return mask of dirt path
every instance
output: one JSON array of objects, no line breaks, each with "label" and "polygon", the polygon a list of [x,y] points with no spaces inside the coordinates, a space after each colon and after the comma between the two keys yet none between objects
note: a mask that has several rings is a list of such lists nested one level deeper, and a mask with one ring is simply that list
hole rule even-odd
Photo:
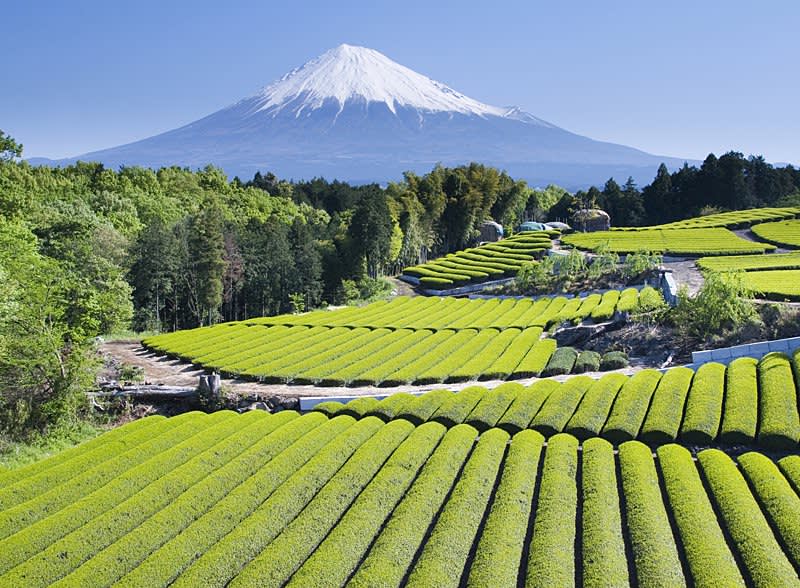
[{"label": "dirt path", "polygon": [[395,291],[397,296],[418,296],[418,294],[411,285],[395,277],[388,277],[387,280],[392,283],[394,291]]},{"label": "dirt path", "polygon": [[696,294],[705,282],[701,272],[697,268],[693,259],[675,259],[663,262],[663,266],[667,269],[672,270],[673,276],[679,288],[686,284],[690,294]]},{"label": "dirt path", "polygon": [[[501,380],[478,381],[420,386],[377,387],[373,386],[349,387],[322,387],[310,385],[266,384],[244,380],[222,379],[223,389],[240,396],[257,396],[264,399],[272,396],[297,397],[326,396],[324,397],[386,395],[398,392],[419,392],[442,388],[455,391],[476,385],[488,388],[494,388],[505,382]],[[142,368],[146,383],[167,386],[196,386],[200,375],[206,371],[189,363],[161,356],[144,348],[137,341],[116,341],[104,343],[100,346],[101,353],[110,355],[122,363]],[[539,378],[527,378],[514,381],[527,386]],[[618,371],[625,374],[631,374],[643,368],[631,367]],[[573,375],[550,378],[560,381],[574,377]],[[610,372],[580,374],[596,377]]]}]

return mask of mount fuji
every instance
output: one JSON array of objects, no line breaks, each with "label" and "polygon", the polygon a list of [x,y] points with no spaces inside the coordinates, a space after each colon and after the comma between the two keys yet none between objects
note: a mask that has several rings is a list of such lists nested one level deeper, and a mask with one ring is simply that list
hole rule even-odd
[{"label": "mount fuji", "polygon": [[640,182],[649,182],[661,161],[674,168],[683,164],[683,160],[655,156],[627,146],[598,141],[570,132],[516,108],[492,106],[466,96],[445,85],[398,64],[375,50],[342,44],[290,72],[252,96],[187,125],[140,141],[59,161],[35,160],[31,163],[65,164],[79,160],[98,161],[113,167],[122,165],[202,167],[210,163],[222,167],[229,175],[249,179],[257,171],[270,171],[283,178],[308,179],[316,176],[358,182],[399,180],[403,171],[428,172],[436,163],[459,165],[473,161],[496,166],[537,186],[555,182],[571,189],[601,182],[612,176],[623,182],[630,175]]}]

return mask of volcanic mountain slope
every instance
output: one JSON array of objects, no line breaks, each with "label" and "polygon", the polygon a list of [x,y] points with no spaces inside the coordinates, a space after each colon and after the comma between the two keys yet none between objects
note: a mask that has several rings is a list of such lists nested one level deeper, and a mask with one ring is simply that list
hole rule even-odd
[{"label": "volcanic mountain slope", "polygon": [[572,188],[603,181],[612,175],[623,180],[630,174],[641,181],[649,181],[661,161],[672,167],[684,161],[659,157],[625,146],[600,142],[567,131],[517,108],[503,108],[482,103],[399,64],[373,49],[341,45],[283,76],[254,95],[188,125],[133,143],[82,155],[59,163],[79,160],[99,161],[111,166],[126,165],[202,167],[209,163],[223,167],[229,174],[249,178],[257,171],[271,171],[280,177],[300,179],[318,176],[353,181],[385,181],[398,179],[404,170],[428,171],[434,164],[457,165],[475,161],[496,166],[536,184],[555,182]]}]

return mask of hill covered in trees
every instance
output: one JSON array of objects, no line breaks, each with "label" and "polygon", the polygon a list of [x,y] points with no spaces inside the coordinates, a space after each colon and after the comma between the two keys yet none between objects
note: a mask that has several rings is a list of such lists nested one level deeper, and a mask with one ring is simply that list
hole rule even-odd
[{"label": "hill covered in trees", "polygon": [[34,167],[18,161],[22,146],[0,134],[0,302],[0,429],[19,432],[58,420],[59,415],[74,413],[93,377],[91,342],[95,336],[122,329],[165,331],[352,302],[372,296],[384,286],[378,277],[476,243],[482,221],[492,218],[512,228],[522,220],[564,217],[591,199],[610,210],[616,225],[667,222],[709,207],[737,209],[753,205],[773,205],[798,198],[800,169],[772,167],[759,158],[744,159],[739,153],[708,158],[700,169],[687,167],[670,175],[663,167],[652,184],[640,190],[630,180],[623,188],[610,179],[605,188],[572,195],[554,185],[538,191],[498,170],[475,163],[454,168],[438,166],[423,176],[408,172],[395,183],[357,186],[323,179],[293,183],[259,172],[251,181],[231,180],[213,166],[195,171],[174,167],[155,170],[129,166],[114,171],[96,163],[79,163],[62,168]]}]

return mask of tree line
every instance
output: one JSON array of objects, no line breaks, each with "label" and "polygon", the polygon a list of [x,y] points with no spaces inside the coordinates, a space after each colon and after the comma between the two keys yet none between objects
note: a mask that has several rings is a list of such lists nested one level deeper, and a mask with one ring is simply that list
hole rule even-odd
[{"label": "tree line", "polygon": [[259,172],[250,180],[230,179],[212,165],[203,169],[124,167],[115,171],[97,163],[79,163],[61,168],[36,167],[20,160],[22,146],[0,131],[0,430],[14,435],[48,426],[79,411],[96,372],[93,338],[120,330],[174,330],[336,304],[345,304],[371,297],[386,287],[380,276],[398,273],[403,267],[475,244],[483,221],[493,218],[511,229],[523,220],[565,217],[574,207],[596,204],[609,210],[616,225],[665,222],[692,215],[705,207],[732,208],[778,204],[799,196],[800,172],[792,167],[775,168],[759,158],[744,159],[738,153],[708,158],[701,168],[686,167],[671,174],[662,165],[653,183],[640,190],[630,181],[620,188],[612,178],[604,187],[571,194],[556,185],[537,190],[497,169],[474,163],[452,168],[437,166],[424,176],[408,171],[396,183],[359,185],[321,179],[292,182]]}]

